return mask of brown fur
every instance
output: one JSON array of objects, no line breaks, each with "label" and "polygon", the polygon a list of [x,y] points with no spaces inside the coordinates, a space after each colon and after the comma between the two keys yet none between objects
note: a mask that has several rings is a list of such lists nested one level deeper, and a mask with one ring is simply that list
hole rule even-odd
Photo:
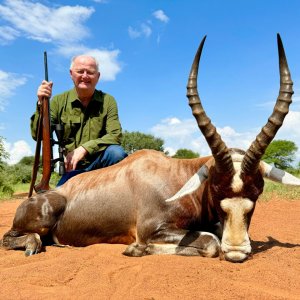
[{"label": "brown fur", "polygon": [[[135,153],[114,166],[81,174],[72,178],[62,186],[52,191],[37,195],[24,201],[17,210],[12,228],[3,238],[3,244],[7,249],[26,248],[26,255],[34,254],[42,249],[38,238],[51,234],[57,244],[80,246],[85,246],[97,243],[118,243],[131,244],[125,252],[126,255],[135,256],[158,253],[164,253],[190,255],[216,256],[219,252],[220,243],[215,235],[211,235],[219,221],[223,222],[226,215],[220,207],[220,201],[225,198],[242,197],[247,197],[255,202],[263,187],[263,179],[260,173],[253,176],[240,176],[244,184],[242,189],[237,193],[231,189],[232,174],[220,174],[215,170],[213,158],[209,156],[195,159],[175,159],[165,156],[163,153],[151,150],[143,150]],[[208,179],[204,181],[196,191],[173,202],[164,201],[176,193],[205,163],[209,171]],[[250,221],[253,211],[248,215]]]},{"label": "brown fur", "polygon": [[[216,221],[212,205],[207,198],[201,196],[202,192],[187,196],[175,203],[168,203],[164,200],[176,193],[185,183],[203,164],[208,162],[211,157],[206,157],[194,159],[173,159],[153,150],[143,150],[135,153],[116,165],[107,168],[81,174],[72,178],[62,186],[53,191],[38,195],[23,202],[18,209],[11,230],[4,238],[6,248],[13,248],[11,238],[12,233],[17,232],[19,236],[35,233],[44,236],[49,233],[53,234],[57,243],[78,246],[85,246],[96,243],[121,243],[130,244],[136,241],[140,245],[146,245],[154,241],[161,243],[170,242],[177,245],[190,230],[203,230],[213,226]],[[211,235],[199,234],[199,245],[205,246],[208,240],[214,239]],[[137,256],[137,253],[131,253],[127,250],[127,255]],[[24,248],[24,241],[18,245]],[[183,251],[190,254],[194,250]],[[149,253],[148,248],[142,255]],[[32,255],[32,250],[27,253]],[[206,255],[216,256],[210,253]]]}]

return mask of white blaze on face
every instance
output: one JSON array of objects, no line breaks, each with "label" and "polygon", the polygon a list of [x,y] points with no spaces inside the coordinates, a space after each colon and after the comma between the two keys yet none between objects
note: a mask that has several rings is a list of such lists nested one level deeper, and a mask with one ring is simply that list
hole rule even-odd
[{"label": "white blaze on face", "polygon": [[234,154],[232,155],[233,165],[235,170],[235,174],[232,181],[231,186],[232,190],[237,193],[241,191],[243,187],[243,182],[240,177],[241,173],[241,163],[243,159],[243,156],[239,154]]},{"label": "white blaze on face", "polygon": [[222,241],[221,246],[222,251],[227,259],[235,261],[241,261],[245,259],[251,251],[250,241],[247,230],[248,230],[248,222],[247,215],[254,207],[254,203],[250,200],[246,198],[228,198],[221,201],[220,205],[226,216],[224,220]]},{"label": "white blaze on face", "polygon": [[[254,202],[247,198],[236,197],[232,198],[226,198],[220,201],[220,205],[225,214],[223,228],[223,232],[221,244],[221,249],[227,260],[237,262],[241,262],[246,259],[251,252],[251,247],[248,232],[249,221],[247,215],[250,212],[254,209]],[[232,155],[232,157],[235,173],[232,180],[231,187],[232,191],[237,193],[241,192],[244,187],[244,184],[241,178],[241,164],[244,156],[237,153]]]}]

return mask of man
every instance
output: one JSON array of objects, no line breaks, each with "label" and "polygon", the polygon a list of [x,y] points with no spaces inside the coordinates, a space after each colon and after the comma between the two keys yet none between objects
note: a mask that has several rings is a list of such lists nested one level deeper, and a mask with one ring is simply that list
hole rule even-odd
[{"label": "man", "polygon": [[[70,75],[74,84],[74,88],[58,95],[54,96],[50,104],[51,120],[52,124],[64,124],[64,138],[66,151],[65,156],[65,164],[66,172],[59,181],[58,186],[62,184],[72,177],[83,172],[105,167],[116,163],[128,156],[120,145],[122,133],[116,101],[112,96],[96,89],[100,76],[98,63],[94,57],[86,55],[80,55],[72,58],[70,69]],[[31,118],[31,132],[32,136],[36,141],[36,132],[39,113],[39,107],[43,97],[51,98],[53,83],[44,80],[37,90],[38,101],[37,110]]]}]

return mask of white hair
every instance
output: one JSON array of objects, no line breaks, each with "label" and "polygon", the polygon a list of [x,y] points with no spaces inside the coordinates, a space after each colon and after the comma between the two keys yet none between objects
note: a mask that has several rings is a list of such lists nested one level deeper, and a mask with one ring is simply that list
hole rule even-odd
[{"label": "white hair", "polygon": [[74,62],[76,59],[77,58],[82,56],[84,57],[88,57],[94,60],[96,67],[97,72],[99,72],[99,64],[98,60],[93,56],[89,55],[82,54],[84,55],[80,55],[74,56],[72,57],[70,67],[70,71],[73,68]]}]

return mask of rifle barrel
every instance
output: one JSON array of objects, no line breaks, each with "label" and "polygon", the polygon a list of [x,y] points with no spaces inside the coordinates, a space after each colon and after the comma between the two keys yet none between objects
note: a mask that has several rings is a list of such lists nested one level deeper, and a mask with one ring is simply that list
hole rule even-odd
[{"label": "rifle barrel", "polygon": [[45,75],[45,79],[48,83],[48,70],[47,57],[47,53],[48,52],[44,51],[44,65]]},{"label": "rifle barrel", "polygon": [[[38,193],[50,189],[49,182],[51,174],[52,144],[51,125],[49,101],[48,97],[44,97],[40,106],[40,111],[37,131],[38,133],[36,149],[34,165],[33,166],[32,178],[29,193],[29,197],[32,195],[33,189]],[[42,143],[42,154],[43,170],[43,174],[40,184],[35,185],[39,164],[41,143]],[[44,55],[44,60],[45,80],[48,81],[48,70],[47,57],[47,53],[45,50]]]}]

